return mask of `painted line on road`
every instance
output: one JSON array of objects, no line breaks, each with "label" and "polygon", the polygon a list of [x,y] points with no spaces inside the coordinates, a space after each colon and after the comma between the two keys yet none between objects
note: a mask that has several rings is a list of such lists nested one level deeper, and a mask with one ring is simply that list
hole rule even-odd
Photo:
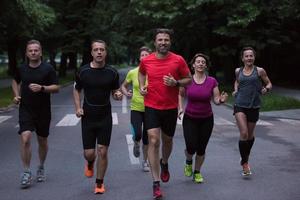
[{"label": "painted line on road", "polygon": [[280,121],[288,123],[292,125],[300,125],[300,120],[286,119],[279,118],[278,120],[280,120]]},{"label": "painted line on road", "polygon": [[118,125],[118,118],[117,113],[112,113],[113,125]]},{"label": "painted line on road", "polygon": [[122,99],[122,113],[128,113],[127,104],[127,97],[124,95]]},{"label": "painted line on road", "polygon": [[236,125],[234,123],[223,118],[219,117],[215,117],[214,122],[215,125]]},{"label": "painted line on road", "polygon": [[11,118],[13,116],[0,116],[0,123],[1,123]]},{"label": "painted line on road", "polygon": [[56,125],[57,126],[63,127],[66,126],[76,126],[80,120],[81,119],[75,116],[77,115],[73,114],[66,114],[63,118],[63,119],[59,121]]},{"label": "painted line on road", "polygon": [[126,135],[126,139],[128,147],[129,157],[131,164],[140,164],[140,162],[138,158],[134,157],[133,153],[133,149],[134,143],[132,139],[132,135],[128,134]]},{"label": "painted line on road", "polygon": [[263,120],[258,120],[257,125],[269,126],[273,126],[273,124]]}]

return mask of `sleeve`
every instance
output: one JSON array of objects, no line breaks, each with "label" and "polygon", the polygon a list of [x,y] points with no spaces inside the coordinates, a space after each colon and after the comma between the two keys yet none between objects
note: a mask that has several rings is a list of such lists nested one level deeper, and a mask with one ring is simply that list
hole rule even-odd
[{"label": "sleeve", "polygon": [[127,83],[132,83],[132,70],[130,70],[127,74],[125,80]]},{"label": "sleeve", "polygon": [[13,78],[19,85],[21,81],[20,68],[21,67],[17,67],[13,76]]},{"label": "sleeve", "polygon": [[180,56],[179,63],[180,61],[179,74],[180,72],[180,77],[187,77],[190,72],[189,68],[187,64],[184,59]]},{"label": "sleeve", "polygon": [[48,83],[49,85],[56,84],[57,86],[58,82],[58,78],[56,72],[52,66],[50,66],[50,69],[48,75]]},{"label": "sleeve", "polygon": [[119,89],[120,85],[119,80],[119,74],[115,69],[114,71],[115,73],[115,77],[113,82],[112,89],[113,90]]},{"label": "sleeve", "polygon": [[82,70],[78,70],[76,74],[75,75],[74,88],[79,91],[81,91],[83,87],[82,82],[80,78],[80,71]]}]

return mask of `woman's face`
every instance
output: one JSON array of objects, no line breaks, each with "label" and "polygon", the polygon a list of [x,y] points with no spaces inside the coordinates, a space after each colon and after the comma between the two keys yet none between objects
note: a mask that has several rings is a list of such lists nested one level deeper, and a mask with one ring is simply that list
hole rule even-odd
[{"label": "woman's face", "polygon": [[146,51],[141,51],[140,54],[140,61],[145,57],[149,55],[150,53]]},{"label": "woman's face", "polygon": [[254,52],[251,50],[246,50],[243,52],[242,61],[243,62],[245,66],[252,66],[254,64],[255,58]]},{"label": "woman's face", "polygon": [[201,72],[199,71],[203,71],[207,68],[207,64],[205,58],[204,58],[200,56],[198,56],[195,60],[193,66],[195,70],[195,72],[197,71]]}]

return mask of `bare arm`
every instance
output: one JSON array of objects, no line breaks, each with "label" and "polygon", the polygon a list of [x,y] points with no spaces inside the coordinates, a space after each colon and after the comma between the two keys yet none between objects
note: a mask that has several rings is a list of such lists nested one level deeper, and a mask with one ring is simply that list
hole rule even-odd
[{"label": "bare arm", "polygon": [[83,109],[81,107],[81,91],[78,90],[74,88],[73,91],[73,96],[75,108],[76,116],[79,117],[80,117],[84,115]]},{"label": "bare arm", "polygon": [[34,83],[31,83],[29,86],[30,90],[34,92],[40,92],[53,93],[57,93],[59,90],[60,86],[56,84],[54,84],[47,86],[42,85]]},{"label": "bare arm", "polygon": [[12,82],[12,88],[14,95],[13,101],[15,104],[19,104],[21,99],[20,94],[20,84],[17,83],[16,80],[13,79]]},{"label": "bare arm", "polygon": [[238,80],[238,76],[240,68],[236,68],[235,70],[235,74],[236,78],[234,84],[234,91],[232,92],[232,96],[235,96],[238,90],[239,83]]},{"label": "bare arm", "polygon": [[146,75],[143,75],[143,74],[139,72],[138,75],[139,87],[141,95],[144,96],[147,94],[147,88],[145,84],[146,84]]},{"label": "bare arm", "polygon": [[265,85],[262,90],[262,94],[265,94],[272,89],[272,84],[268,76],[267,75],[266,71],[262,68],[258,68],[258,72]]},{"label": "bare arm", "polygon": [[179,86],[183,87],[191,83],[191,74],[189,73],[187,77],[183,77],[182,79],[177,80],[170,74],[164,76],[163,79],[165,85],[173,87]]},{"label": "bare arm", "polygon": [[219,105],[226,102],[228,97],[228,94],[227,93],[223,91],[222,90],[221,94],[217,85],[213,90],[213,100],[216,105]]},{"label": "bare arm", "polygon": [[132,91],[130,90],[128,90],[129,83],[125,80],[124,81],[121,85],[121,89],[122,93],[128,97],[131,97],[132,95]]},{"label": "bare arm", "polygon": [[179,88],[178,103],[178,118],[180,119],[183,117],[181,116],[183,113],[184,105],[185,89],[186,88],[181,87]]}]

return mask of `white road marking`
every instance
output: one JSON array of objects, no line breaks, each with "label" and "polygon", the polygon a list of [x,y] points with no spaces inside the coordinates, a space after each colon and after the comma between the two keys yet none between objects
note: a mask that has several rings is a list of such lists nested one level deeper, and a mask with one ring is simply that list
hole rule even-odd
[{"label": "white road marking", "polygon": [[266,121],[260,120],[258,120],[257,125],[270,126],[274,125],[273,124]]},{"label": "white road marking", "polygon": [[0,123],[1,123],[11,118],[13,116],[0,116]]},{"label": "white road marking", "polygon": [[278,119],[283,122],[290,123],[288,124],[295,125],[300,125],[300,120],[286,119],[280,119],[282,118]]},{"label": "white road marking", "polygon": [[128,146],[129,156],[131,164],[140,164],[140,162],[138,158],[134,157],[133,153],[133,149],[134,143],[132,139],[132,135],[128,134],[126,135],[126,139]]},{"label": "white road marking", "polygon": [[118,125],[118,118],[117,113],[112,113],[113,125]]},{"label": "white road marking", "polygon": [[76,126],[80,120],[81,119],[75,116],[77,115],[73,114],[66,114],[64,118],[57,123],[56,126]]},{"label": "white road marking", "polygon": [[122,99],[122,113],[128,113],[127,106],[127,97],[124,95]]}]

